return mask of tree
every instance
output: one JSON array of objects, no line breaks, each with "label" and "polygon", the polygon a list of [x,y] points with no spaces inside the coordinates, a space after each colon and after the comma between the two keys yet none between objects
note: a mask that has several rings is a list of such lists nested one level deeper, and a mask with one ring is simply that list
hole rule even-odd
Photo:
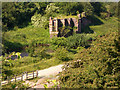
[{"label": "tree", "polygon": [[90,3],[86,2],[88,3],[83,3],[83,7],[84,7],[83,11],[86,12],[86,16],[90,16],[93,15],[94,9],[93,7]]},{"label": "tree", "polygon": [[53,16],[57,13],[59,12],[59,7],[55,6],[55,3],[49,3],[51,4],[47,5],[45,12],[47,17]]},{"label": "tree", "polygon": [[[7,3],[9,2],[4,2],[2,5],[2,16],[3,26],[5,27],[7,26],[9,31],[9,29],[12,29],[17,26],[18,27],[23,27],[28,25],[31,20],[31,18],[34,14],[35,12],[39,12],[40,8],[40,4],[39,3],[27,2],[11,2]],[[6,31],[6,27],[5,29],[2,30]]]},{"label": "tree", "polygon": [[40,27],[47,28],[49,23],[47,17],[43,16],[40,15],[42,14],[36,14],[31,17],[31,22],[33,25],[34,26]]},{"label": "tree", "polygon": [[101,11],[102,12],[105,12],[106,10],[104,3],[100,2],[91,2],[91,6],[92,5],[94,9],[94,13],[99,16],[100,16]]},{"label": "tree", "polygon": [[77,11],[82,12],[83,10],[83,8],[82,3],[78,2],[68,2],[70,3],[66,2],[58,2],[54,4],[60,8],[60,11],[58,11],[62,14],[68,15],[72,14],[70,15],[76,15],[77,13],[76,14]]}]

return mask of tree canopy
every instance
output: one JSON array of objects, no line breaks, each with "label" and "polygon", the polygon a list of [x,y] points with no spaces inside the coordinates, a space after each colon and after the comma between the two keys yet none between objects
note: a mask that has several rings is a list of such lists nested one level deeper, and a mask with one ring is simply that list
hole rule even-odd
[{"label": "tree canopy", "polygon": [[52,3],[48,2],[17,2],[3,2],[2,7],[2,17],[3,27],[3,31],[5,31],[13,29],[17,27],[20,28],[24,27],[30,24],[31,22],[31,17],[35,14],[41,14],[41,15],[46,17],[47,19],[51,16],[54,17],[60,14],[69,15],[76,15],[78,11],[79,13],[80,11],[80,13],[84,11],[85,13],[86,11],[86,15],[89,16],[95,14],[100,16],[102,12],[103,13],[108,13],[113,16],[117,16],[118,10],[117,3],[109,3],[93,2],[68,2],[70,3],[66,2],[56,2]]}]

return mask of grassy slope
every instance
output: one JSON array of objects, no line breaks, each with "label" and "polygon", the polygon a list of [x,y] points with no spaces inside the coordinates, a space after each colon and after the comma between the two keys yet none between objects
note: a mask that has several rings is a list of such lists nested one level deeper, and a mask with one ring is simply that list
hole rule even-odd
[{"label": "grassy slope", "polygon": [[29,44],[34,41],[42,43],[43,42],[44,43],[48,42],[45,40],[49,40],[49,30],[47,29],[37,27],[29,26],[28,27],[16,30],[17,31],[9,31],[5,33],[5,39],[11,42],[15,42],[19,43],[23,45]]},{"label": "grassy slope", "polygon": [[[12,31],[6,32],[5,37],[5,39],[11,42],[17,42],[24,45],[27,43],[29,44],[30,43],[34,41],[37,42],[41,42],[46,43],[49,38],[49,34],[48,30],[46,30],[39,28],[30,26],[22,29],[18,29],[17,31]],[[16,66],[12,67],[5,67],[10,69],[8,70],[13,70],[11,71],[15,73],[13,74],[19,74],[25,71],[31,71],[35,70],[42,69],[62,63],[62,61],[58,60],[53,57],[50,59],[46,59],[42,60],[38,58],[40,57],[35,58],[29,57],[25,57],[21,59],[17,61],[18,60],[11,62]],[[116,19],[117,18],[110,18],[112,19],[105,21],[106,20],[101,20],[105,23],[103,24],[94,26],[90,26],[91,29],[97,33],[97,35],[102,35],[104,32],[104,34],[108,31],[117,29],[117,24],[118,26]],[[72,55],[71,53],[70,55]],[[96,37],[96,34],[95,35]],[[35,61],[37,62],[34,62]]]},{"label": "grassy slope", "polygon": [[94,31],[97,35],[103,35],[107,33],[109,31],[119,30],[118,29],[118,23],[117,18],[113,17],[109,18],[111,19],[106,20],[100,19],[102,18],[97,17],[99,20],[103,22],[104,23],[100,25],[90,26],[90,29]]},{"label": "grassy slope", "polygon": [[[26,71],[27,72],[38,70],[50,67],[51,66],[57,65],[64,62],[62,62],[62,61],[55,58],[54,56],[54,52],[52,53],[45,52],[52,56],[51,58],[47,58],[41,59],[38,55],[37,57],[33,57],[27,56],[29,57],[24,57],[18,60],[17,59],[10,62],[11,63],[11,66],[9,66],[10,64],[8,63],[7,63],[8,65],[2,67],[4,68],[3,70],[3,73],[5,73],[8,75],[15,75],[15,74],[17,75],[22,73]],[[32,42],[35,43],[48,43],[50,39],[49,36],[49,31],[42,28],[35,27],[29,26],[28,27],[16,30],[17,31],[10,31],[5,33],[5,40],[10,41],[8,42],[16,43],[16,42],[20,44],[25,45],[27,44],[28,45],[32,43]],[[35,49],[39,49],[37,50],[40,51],[42,47],[38,47]],[[4,70],[5,69],[6,70],[8,70],[4,72]],[[5,65],[3,64],[7,62],[5,62],[2,64]],[[8,72],[10,71],[13,73]],[[69,55],[71,55],[70,53]]]}]

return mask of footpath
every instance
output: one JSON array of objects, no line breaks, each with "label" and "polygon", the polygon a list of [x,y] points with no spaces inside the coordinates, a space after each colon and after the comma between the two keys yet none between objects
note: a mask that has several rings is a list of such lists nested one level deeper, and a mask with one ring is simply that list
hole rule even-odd
[{"label": "footpath", "polygon": [[[43,84],[40,83],[42,83],[47,84],[43,82],[45,81],[45,80],[50,78],[52,81],[52,79],[56,79],[57,78],[56,75],[59,74],[60,71],[61,73],[63,64],[61,64],[59,65],[50,67],[46,69],[40,70],[37,71],[37,74],[38,74],[37,77],[41,79],[37,79],[39,80],[35,83],[34,82],[30,82],[28,79],[27,81],[28,77],[27,79],[26,74],[22,74],[24,75],[21,77],[17,77],[16,79],[12,79],[10,80],[11,82],[17,80],[15,81],[21,80],[22,77],[23,81],[25,81],[25,85],[26,84],[30,85],[30,87],[35,88],[44,88]],[[5,84],[6,83],[7,85],[8,81],[2,81],[1,84]],[[34,73],[34,77],[36,74],[36,73]],[[33,74],[32,72],[31,74]],[[50,77],[51,76],[53,77]]]}]

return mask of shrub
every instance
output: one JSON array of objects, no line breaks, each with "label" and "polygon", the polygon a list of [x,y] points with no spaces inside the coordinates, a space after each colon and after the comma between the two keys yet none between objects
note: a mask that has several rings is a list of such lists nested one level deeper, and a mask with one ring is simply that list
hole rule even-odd
[{"label": "shrub", "polygon": [[66,41],[68,40],[64,37],[57,37],[59,38],[54,38],[51,40],[51,44],[58,46],[56,47],[62,46],[66,46]]},{"label": "shrub", "polygon": [[65,43],[67,43],[67,47],[70,48],[75,48],[76,49],[78,47],[83,46],[81,47],[85,47],[89,46],[91,37],[89,35],[85,34],[82,34],[78,35],[80,34],[76,34],[67,38],[67,42]]},{"label": "shrub", "polygon": [[68,52],[65,48],[61,47],[59,49],[58,47],[55,53],[55,58],[63,61],[67,61],[71,59],[70,58],[68,55]]},{"label": "shrub", "polygon": [[36,15],[32,16],[31,21],[34,27],[35,26],[43,28],[47,28],[49,24],[48,19],[47,21],[47,17],[43,16],[40,15],[42,14],[34,14]]},{"label": "shrub", "polygon": [[101,18],[106,19],[108,14],[109,13],[103,12],[100,13]]},{"label": "shrub", "polygon": [[47,59],[45,58],[49,59],[52,57],[50,55],[46,53],[46,49],[43,47],[40,48],[39,46],[35,51],[34,54],[35,56],[40,58],[43,59],[43,58]]},{"label": "shrub", "polygon": [[26,53],[27,51],[32,58],[34,55],[35,47],[33,46],[28,46],[30,47],[26,48]]},{"label": "shrub", "polygon": [[69,36],[68,38],[63,37],[53,38],[51,42],[51,44],[55,45],[57,47],[64,46],[66,48],[70,49],[71,48],[76,49],[78,47],[82,47],[80,46],[84,47],[88,47],[90,44],[92,40],[91,36],[92,38],[92,36],[88,34],[74,34],[73,36]]},{"label": "shrub", "polygon": [[61,37],[67,37],[72,34],[71,30],[72,28],[68,26],[59,28],[60,30],[59,34],[60,34]]}]

